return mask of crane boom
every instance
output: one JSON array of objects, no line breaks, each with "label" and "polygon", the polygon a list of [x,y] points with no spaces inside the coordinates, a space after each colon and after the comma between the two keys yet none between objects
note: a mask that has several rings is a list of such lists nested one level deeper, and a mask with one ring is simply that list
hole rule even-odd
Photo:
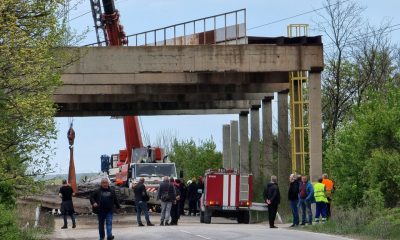
[{"label": "crane boom", "polygon": [[[115,7],[114,0],[102,0],[104,11],[102,18],[105,28],[107,45],[112,46],[123,46],[128,44],[127,38],[122,25],[120,24],[118,11]],[[126,158],[124,162],[127,164],[131,163],[132,149],[135,148],[142,148],[143,146],[140,128],[139,122],[137,116],[125,116],[123,119],[124,128],[126,145]],[[124,161],[121,158],[120,161]]]}]

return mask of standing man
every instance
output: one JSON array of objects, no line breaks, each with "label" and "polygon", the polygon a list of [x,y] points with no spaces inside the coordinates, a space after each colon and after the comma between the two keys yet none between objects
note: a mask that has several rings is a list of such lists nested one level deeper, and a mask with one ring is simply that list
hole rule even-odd
[{"label": "standing man", "polygon": [[160,226],[169,225],[170,214],[172,206],[172,202],[175,200],[176,196],[175,188],[174,187],[169,181],[170,181],[168,176],[165,176],[162,183],[160,183],[160,184],[157,197],[158,200],[161,200],[161,215]]},{"label": "standing man", "polygon": [[323,174],[323,178],[322,182],[325,186],[327,199],[328,199],[327,208],[327,215],[326,213],[327,218],[330,218],[331,214],[331,205],[333,193],[335,189],[335,187],[333,181],[328,178],[328,174],[324,173],[326,174]]},{"label": "standing man", "polygon": [[193,178],[188,187],[188,192],[189,210],[189,215],[190,217],[193,212],[193,216],[196,216],[197,210],[197,198],[198,200],[197,193],[197,187],[196,180],[197,179]]},{"label": "standing man", "polygon": [[279,188],[277,184],[277,177],[273,175],[272,177],[271,175],[271,182],[267,184],[264,190],[263,197],[264,195],[264,200],[267,204],[268,206],[269,222],[270,228],[277,228],[274,224],[278,208],[278,206],[280,203],[280,195]]},{"label": "standing man", "polygon": [[142,176],[138,183],[132,186],[132,187],[134,191],[137,216],[137,223],[139,227],[144,226],[141,220],[141,214],[143,211],[147,224],[147,226],[155,226],[151,222],[149,218],[148,210],[147,206],[147,202],[149,198],[147,194],[146,188],[144,184],[145,180]]},{"label": "standing man", "polygon": [[[196,206],[198,210],[199,208],[199,212],[201,208],[200,205],[200,200],[204,191],[204,184],[203,177],[201,176],[198,177],[197,190],[197,199]],[[195,215],[196,217],[196,214]]]},{"label": "standing man", "polygon": [[301,225],[305,225],[307,223],[306,218],[307,213],[308,215],[308,224],[312,226],[312,212],[311,205],[314,201],[315,203],[314,196],[314,189],[312,185],[308,180],[307,176],[302,176],[300,185],[299,190],[299,203],[300,207],[302,210],[302,221]]},{"label": "standing man", "polygon": [[293,224],[289,227],[295,227],[299,225],[299,215],[298,210],[299,196],[298,198],[299,190],[299,182],[297,181],[297,177],[293,174],[291,174],[289,178],[290,184],[288,192],[288,199],[290,202],[293,218]]},{"label": "standing man", "polygon": [[179,185],[180,181],[178,178],[176,181],[172,178],[170,179],[171,183],[174,187],[175,188],[176,196],[175,200],[172,202],[171,215],[171,224],[169,225],[178,225],[178,221],[180,217],[180,203],[179,205],[181,194],[179,190]]},{"label": "standing man", "polygon": [[318,223],[319,223],[320,219],[320,215],[322,218],[322,223],[325,223],[326,221],[326,212],[328,200],[325,194],[325,186],[322,182],[322,178],[321,176],[318,180],[318,183],[315,183],[314,188],[314,195],[316,203],[316,211],[315,222]]},{"label": "standing man", "polygon": [[179,207],[180,215],[185,215],[184,208],[185,208],[185,204],[187,196],[187,188],[183,180],[179,180],[179,178],[176,182],[179,184],[180,198],[179,203]]},{"label": "standing man", "polygon": [[63,215],[64,225],[60,228],[63,229],[67,229],[67,218],[68,214],[71,218],[72,222],[72,228],[76,228],[76,223],[74,213],[74,208],[72,200],[72,196],[74,196],[73,190],[71,186],[67,184],[67,180],[63,179],[62,182],[63,186],[61,187],[59,191],[59,195],[62,199],[61,206],[61,214]]},{"label": "standing man", "polygon": [[99,235],[101,240],[103,240],[105,237],[104,223],[106,223],[107,236],[107,240],[115,239],[112,233],[112,223],[114,204],[118,210],[120,205],[118,200],[114,189],[110,188],[108,178],[104,178],[101,180],[101,184],[100,188],[93,193],[90,199],[93,209],[94,213],[98,214],[98,221]]}]

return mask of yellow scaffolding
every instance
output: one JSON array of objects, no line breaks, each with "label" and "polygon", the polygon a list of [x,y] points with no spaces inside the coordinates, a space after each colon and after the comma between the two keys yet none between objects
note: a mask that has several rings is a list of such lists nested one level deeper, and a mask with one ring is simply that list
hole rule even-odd
[{"label": "yellow scaffolding", "polygon": [[[309,127],[308,124],[308,109],[309,105],[308,88],[308,71],[296,71],[289,73],[289,77],[290,87],[289,91],[290,96],[291,132],[291,148],[292,168],[292,172],[298,174],[305,174],[305,164],[306,160],[309,156],[309,151],[308,144],[306,147],[306,142],[308,138]],[[288,37],[308,36],[308,24],[292,24],[287,26]]]}]

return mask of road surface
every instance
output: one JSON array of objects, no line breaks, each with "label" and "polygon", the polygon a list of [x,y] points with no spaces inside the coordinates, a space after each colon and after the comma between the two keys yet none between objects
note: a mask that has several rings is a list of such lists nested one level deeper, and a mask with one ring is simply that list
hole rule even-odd
[{"label": "road surface", "polygon": [[[200,224],[197,217],[183,217],[180,222],[179,226],[169,226],[137,227],[135,222],[131,219],[135,216],[132,215],[123,219],[118,219],[118,224],[114,224],[113,231],[116,240],[130,240],[134,239],[147,240],[220,240],[229,239],[252,240],[263,240],[267,239],[282,240],[299,240],[303,239],[308,240],[348,240],[349,238],[314,233],[290,229],[285,225],[277,225],[279,229],[271,229],[265,224],[238,224],[234,221],[221,218],[212,218],[212,224]],[[94,219],[78,218],[78,225],[76,229],[70,229],[61,230],[62,222],[61,218],[56,218],[55,231],[49,238],[56,240],[66,239],[89,240],[93,240],[98,239],[98,231]],[[152,216],[153,223],[158,225],[159,221],[158,216]]]}]

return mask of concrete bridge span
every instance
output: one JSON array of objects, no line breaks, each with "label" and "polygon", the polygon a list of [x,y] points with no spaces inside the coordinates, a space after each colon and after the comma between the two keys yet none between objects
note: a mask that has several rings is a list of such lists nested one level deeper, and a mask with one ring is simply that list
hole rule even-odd
[{"label": "concrete bridge span", "polygon": [[[322,172],[321,86],[321,72],[324,66],[323,59],[323,48],[320,37],[282,38],[249,38],[247,42],[257,44],[226,45],[151,46],[137,47],[93,47],[69,49],[80,56],[79,60],[71,64],[62,75],[63,84],[53,95],[58,108],[57,116],[63,117],[72,116],[105,116],[150,115],[205,114],[240,114],[239,123],[229,125],[238,127],[238,131],[223,131],[229,136],[224,136],[225,142],[229,141],[229,148],[223,150],[236,153],[240,143],[240,156],[229,159],[229,166],[242,168],[242,171],[252,171],[257,178],[260,173],[271,176],[272,156],[272,118],[271,103],[274,93],[278,93],[278,125],[279,159],[277,176],[281,179],[286,179],[291,170],[290,157],[290,145],[288,123],[288,104],[289,72],[298,71],[308,71],[309,117],[310,175],[314,181]],[[250,141],[255,143],[261,139],[265,140],[264,151],[261,155],[258,144],[252,144],[251,156],[263,156],[259,162],[253,161],[250,167],[247,143],[243,136],[248,136],[248,125],[250,121]],[[231,138],[231,133],[239,136]],[[223,154],[226,159],[228,154]],[[262,121],[260,125],[260,114]]]}]

